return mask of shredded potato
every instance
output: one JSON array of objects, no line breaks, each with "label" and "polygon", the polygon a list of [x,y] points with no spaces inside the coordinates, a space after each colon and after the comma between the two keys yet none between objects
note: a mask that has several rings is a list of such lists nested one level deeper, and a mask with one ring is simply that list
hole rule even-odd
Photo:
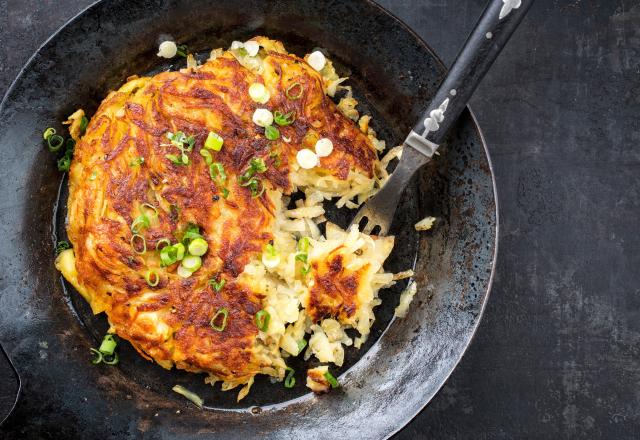
[{"label": "shredded potato", "polygon": [[[229,50],[213,49],[208,63],[199,66],[192,54],[187,55],[187,74],[168,80],[182,91],[166,99],[181,99],[166,106],[183,106],[182,100],[198,101],[189,108],[190,124],[201,119],[221,125],[206,130],[224,133],[226,123],[200,102],[213,93],[239,121],[253,104],[246,95],[232,99],[223,89],[243,93],[225,83],[246,76],[248,84],[259,80],[274,98],[286,99],[289,88],[280,83],[287,69],[304,79],[304,100],[315,111],[332,110],[333,132],[321,124],[322,114],[309,118],[302,134],[281,125],[282,138],[268,146],[281,149],[283,166],[277,165],[265,147],[262,177],[283,170],[281,175],[262,181],[264,193],[250,197],[247,186],[235,184],[256,150],[249,144],[247,156],[230,149],[248,146],[228,133],[221,151],[207,153],[226,158],[228,194],[220,196],[211,168],[197,175],[204,163],[204,146],[199,144],[190,157],[189,168],[175,167],[162,158],[176,145],[166,144],[166,133],[155,134],[156,161],[147,160],[141,168],[129,164],[141,154],[133,144],[116,153],[108,166],[98,167],[97,180],[87,178],[89,158],[104,163],[105,153],[92,151],[109,125],[91,124],[78,146],[78,158],[71,170],[71,194],[78,190],[92,209],[86,211],[84,205],[71,205],[70,239],[78,251],[64,250],[56,260],[56,266],[90,304],[95,313],[107,311],[113,331],[132,342],[140,354],[164,367],[207,373],[206,383],[220,383],[223,391],[239,388],[238,401],[249,393],[256,374],[267,374],[275,381],[283,381],[287,373],[287,359],[292,356],[312,357],[324,364],[344,365],[345,347],[360,348],[368,338],[375,318],[374,308],[381,303],[378,291],[414,274],[410,270],[392,275],[382,267],[394,247],[394,238],[370,236],[359,231],[357,225],[345,230],[327,221],[323,204],[329,201],[339,208],[355,209],[376,193],[388,178],[387,165],[401,154],[401,147],[392,148],[382,160],[378,159],[386,144],[376,136],[370,115],[360,116],[351,90],[337,74],[330,59],[319,73],[286,51],[280,42],[257,36],[248,43],[235,42]],[[181,206],[192,222],[201,217],[207,219],[202,231],[210,248],[190,286],[159,261],[149,234],[149,252],[131,256],[140,260],[140,267],[126,266],[124,258],[104,257],[100,252],[113,236],[102,237],[103,243],[83,225],[100,226],[107,220],[131,234],[130,221],[114,206],[120,204],[129,208],[130,199],[116,200],[95,189],[114,177],[108,173],[124,173],[131,182],[152,167],[163,170],[148,178],[150,202],[159,217],[167,219],[181,193],[170,193],[164,178],[179,179],[184,169],[201,179],[187,198],[198,196],[204,212],[195,212],[200,205],[189,200]],[[157,78],[135,78],[107,97],[102,109],[104,120],[123,133],[139,130],[140,124],[126,125],[128,118],[147,116],[143,111],[156,96],[148,90]],[[311,149],[320,138],[333,135],[337,147],[313,169],[304,169],[292,158],[302,147]],[[162,273],[162,286],[145,285],[143,277],[135,293],[115,292],[121,286],[104,283],[104,273],[115,273],[114,280],[130,279],[120,275],[130,272],[132,280],[148,267]],[[335,382],[325,365],[308,370],[307,386],[316,392],[328,391]],[[189,321],[179,321],[174,306],[191,306],[165,300],[170,286],[201,302],[188,312],[180,311]],[[218,311],[228,307],[229,325],[238,325],[236,333],[220,333],[214,323]],[[80,109],[67,120],[73,139],[80,140],[80,125],[85,113]],[[414,282],[402,295],[395,315],[403,317],[416,290]],[[227,283],[223,291],[205,292],[209,283],[224,275]],[[252,214],[245,217],[256,221],[241,230],[237,226],[251,207]],[[348,91],[337,106],[328,99],[341,90]],[[264,327],[257,323],[258,311],[270,317]],[[233,352],[235,364],[227,364],[228,350]],[[348,146],[338,145],[337,138],[346,139],[350,136]],[[236,158],[242,158],[242,168],[234,170]],[[207,83],[196,89],[189,90],[193,82]],[[138,100],[135,113],[126,104]],[[172,237],[171,231],[165,231],[157,237]],[[168,78],[174,73],[165,71],[159,78]],[[225,308],[212,301],[227,300]],[[266,137],[261,128],[255,139]],[[113,303],[112,293],[121,300]],[[112,317],[117,305],[118,319]],[[86,279],[95,283],[86,288]],[[200,312],[198,320],[190,317]]]},{"label": "shredded potato", "polygon": [[431,216],[430,216],[423,219],[417,223],[414,226],[417,231],[423,231],[430,230],[436,222],[436,218]]}]

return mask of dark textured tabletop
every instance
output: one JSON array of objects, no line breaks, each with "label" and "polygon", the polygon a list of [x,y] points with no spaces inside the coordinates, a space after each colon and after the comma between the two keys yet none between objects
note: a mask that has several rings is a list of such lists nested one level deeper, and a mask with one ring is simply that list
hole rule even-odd
[{"label": "dark textured tabletop", "polygon": [[[488,143],[495,170],[499,194],[500,238],[496,278],[488,306],[472,345],[444,387],[423,412],[396,437],[403,439],[428,438],[484,439],[549,438],[631,439],[640,437],[640,0],[539,0],[471,101]],[[57,28],[93,1],[89,0],[0,0],[0,96],[30,55]],[[485,0],[386,0],[380,2],[415,29],[449,65],[484,6]],[[5,360],[0,355],[0,419],[12,400],[16,385]]]}]

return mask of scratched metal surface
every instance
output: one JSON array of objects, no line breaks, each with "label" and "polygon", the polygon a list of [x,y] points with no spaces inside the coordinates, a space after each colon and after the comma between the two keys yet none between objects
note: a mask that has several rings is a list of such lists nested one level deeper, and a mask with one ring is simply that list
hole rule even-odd
[{"label": "scratched metal surface", "polygon": [[[423,412],[396,437],[404,439],[423,438],[491,439],[512,438],[636,438],[640,427],[640,397],[636,389],[640,379],[639,335],[640,331],[640,238],[638,222],[640,215],[640,129],[637,121],[640,108],[640,1],[540,0],[477,92],[474,105],[492,153],[500,193],[501,247],[492,297],[473,344],[443,389]],[[0,0],[0,89],[2,93],[29,55],[51,32],[91,1],[77,0]],[[385,0],[380,2],[413,27],[449,63],[481,10],[484,1]],[[0,358],[0,405],[11,401],[13,391],[10,373]]]}]

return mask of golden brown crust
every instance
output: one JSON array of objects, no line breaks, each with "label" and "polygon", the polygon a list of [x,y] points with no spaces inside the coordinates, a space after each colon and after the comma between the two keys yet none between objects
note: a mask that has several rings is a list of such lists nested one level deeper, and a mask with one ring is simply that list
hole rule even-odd
[{"label": "golden brown crust", "polygon": [[[252,158],[261,157],[269,168],[261,176],[269,187],[289,194],[293,189],[289,177],[298,149],[312,147],[318,137],[329,137],[334,143],[334,154],[321,160],[322,170],[344,180],[352,169],[372,177],[376,155],[370,141],[349,121],[323,93],[322,78],[298,57],[271,51],[264,61],[264,73],[258,77],[228,53],[196,69],[161,73],[151,78],[134,78],[104,99],[77,146],[70,173],[69,219],[68,234],[74,246],[77,282],[91,293],[98,310],[105,310],[113,328],[142,354],[168,368],[174,365],[187,370],[210,372],[218,378],[243,383],[269,366],[255,351],[257,330],[253,318],[261,308],[261,297],[235,280],[249,260],[259,254],[271,237],[275,211],[267,193],[255,199],[248,188],[239,185],[236,178],[245,171]],[[156,244],[164,238],[176,242],[175,236],[190,223],[198,225],[210,247],[199,270],[186,280],[176,275],[176,265],[161,269]],[[252,113],[261,106],[249,99],[248,88],[252,82],[265,82],[271,93],[270,109],[295,113],[296,121],[290,126],[280,127],[280,133],[291,142],[266,140],[263,129],[252,123]],[[228,177],[224,185],[212,179],[200,151],[210,130],[224,137],[224,148],[214,156],[224,167]],[[157,208],[158,216],[144,232],[148,252],[139,256],[131,246],[131,224],[147,203]],[[187,166],[174,165],[165,155],[178,152],[166,139],[166,133],[181,131],[196,138]],[[221,307],[229,310],[227,327],[222,333],[213,329],[209,321]],[[286,89],[296,82],[303,86],[303,96],[295,100],[287,98]],[[144,277],[148,270],[156,270],[161,277],[157,286],[150,287]],[[221,293],[211,289],[206,282],[212,278],[228,281]],[[344,298],[339,313],[349,314],[354,300]],[[332,295],[333,284],[318,279],[324,290],[317,295]],[[349,280],[339,278],[339,289],[350,292]],[[223,198],[223,185],[230,191],[228,199]],[[137,158],[143,158],[143,163],[135,164]]]},{"label": "golden brown crust", "polygon": [[338,248],[332,252],[326,260],[313,264],[314,285],[310,289],[309,300],[307,306],[307,312],[314,323],[324,318],[335,317],[341,322],[349,322],[359,306],[357,294],[361,275],[369,269],[367,264],[355,272],[345,271],[343,265],[343,256]]}]

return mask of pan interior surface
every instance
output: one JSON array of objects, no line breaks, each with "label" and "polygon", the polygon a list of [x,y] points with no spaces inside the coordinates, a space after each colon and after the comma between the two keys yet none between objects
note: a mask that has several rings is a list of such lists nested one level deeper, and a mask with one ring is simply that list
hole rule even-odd
[{"label": "pan interior surface", "polygon": [[[174,67],[156,58],[158,39],[167,34],[199,53],[259,34],[281,40],[290,52],[302,55],[318,47],[326,50],[341,76],[349,76],[362,114],[372,114],[374,128],[389,147],[400,143],[443,77],[444,70],[438,59],[410,30],[377,6],[365,1],[328,2],[262,1],[219,1],[212,4],[204,0],[133,2],[115,0],[98,2],[68,24],[39,50],[12,86],[0,111],[0,148],[11,161],[2,183],[13,191],[7,196],[16,208],[2,214],[17,238],[3,252],[12,261],[5,270],[5,287],[0,298],[0,339],[22,376],[24,392],[16,411],[2,429],[10,436],[49,434],[71,439],[107,433],[116,438],[134,438],[142,433],[187,438],[209,432],[220,438],[259,435],[266,438],[314,438],[335,435],[335,431],[364,438],[384,438],[399,429],[425,405],[451,373],[476,330],[489,290],[495,257],[497,218],[493,178],[483,140],[470,112],[465,112],[438,156],[415,180],[403,198],[391,233],[397,236],[395,249],[385,269],[393,272],[415,267],[418,292],[406,319],[392,319],[403,284],[381,291],[382,305],[375,309],[376,319],[369,340],[360,350],[346,349],[340,389],[322,397],[306,393],[303,363],[290,365],[298,371],[297,384],[291,391],[260,377],[247,397],[237,404],[234,392],[223,393],[203,383],[203,376],[173,370],[169,372],[142,359],[126,342],[120,346],[121,364],[118,368],[94,367],[88,363],[89,348],[97,345],[108,326],[104,315],[94,316],[82,298],[63,282],[53,266],[53,241],[64,236],[66,185],[41,142],[42,128],[58,123],[80,106],[91,116],[104,96],[134,74],[143,75]],[[178,383],[203,396],[208,410],[200,411],[170,390]],[[417,234],[412,225],[427,214],[439,218],[433,231]],[[345,226],[353,213],[335,212],[332,219]],[[78,60],[74,69],[64,68],[68,59]],[[26,429],[19,420],[33,420]]]}]

